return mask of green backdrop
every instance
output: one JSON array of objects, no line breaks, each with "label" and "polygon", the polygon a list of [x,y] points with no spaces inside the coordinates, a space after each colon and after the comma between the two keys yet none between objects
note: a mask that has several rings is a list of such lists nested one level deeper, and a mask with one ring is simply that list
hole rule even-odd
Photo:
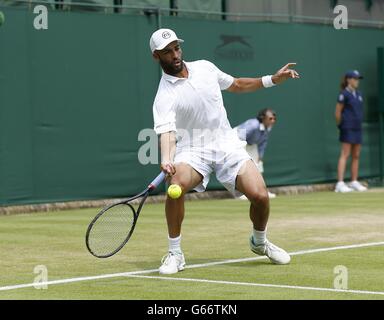
[{"label": "green backdrop", "polygon": [[[34,14],[19,8],[3,7],[7,22],[0,28],[0,205],[126,196],[139,191],[159,170],[157,165],[140,165],[136,152],[142,144],[136,137],[142,128],[152,128],[152,105],[159,79],[159,68],[152,59],[148,46],[149,37],[157,27],[157,17],[50,11],[48,30],[34,30],[33,25]],[[336,31],[331,26],[203,20],[164,16],[161,21],[163,26],[174,28],[185,41],[183,47],[185,60],[208,59],[225,71],[235,76],[259,76],[272,73],[287,62],[294,61],[301,76],[300,80],[288,82],[278,87],[242,95],[224,93],[224,100],[231,123],[235,125],[255,115],[257,110],[268,106],[277,110],[278,122],[272,133],[265,157],[265,175],[268,185],[304,184],[335,180],[339,147],[338,134],[333,116],[340,78],[346,69],[357,68],[365,75],[362,85],[365,101],[364,145],[362,150],[361,173],[363,177],[379,176],[379,146],[377,114],[377,72],[376,47],[384,45],[384,31],[376,29],[354,29]],[[222,188],[214,179],[209,187]]]}]

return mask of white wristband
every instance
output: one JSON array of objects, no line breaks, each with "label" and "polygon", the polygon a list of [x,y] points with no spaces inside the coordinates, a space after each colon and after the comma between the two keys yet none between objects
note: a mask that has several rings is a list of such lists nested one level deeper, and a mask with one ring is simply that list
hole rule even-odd
[{"label": "white wristband", "polygon": [[268,76],[264,76],[261,78],[263,86],[266,88],[272,87],[276,85],[272,82],[272,75],[266,75]]}]

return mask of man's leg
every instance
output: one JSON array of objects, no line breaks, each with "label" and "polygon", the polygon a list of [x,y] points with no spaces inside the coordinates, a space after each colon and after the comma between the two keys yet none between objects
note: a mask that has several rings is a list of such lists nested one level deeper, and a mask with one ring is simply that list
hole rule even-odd
[{"label": "man's leg", "polygon": [[243,165],[236,180],[236,189],[245,194],[251,203],[250,208],[250,218],[252,222],[255,230],[264,231],[266,228],[269,216],[269,203],[268,192],[265,185],[263,178],[257,169],[254,163],[250,160]]},{"label": "man's leg", "polygon": [[262,177],[253,161],[249,160],[242,165],[236,180],[236,189],[245,194],[251,203],[249,212],[251,220],[253,224],[253,232],[250,240],[251,250],[256,254],[268,256],[271,261],[276,264],[286,264],[290,262],[290,256],[282,249],[269,242],[266,237],[268,218],[269,220],[269,201],[268,192]]},{"label": "man's leg", "polygon": [[[251,144],[246,144],[245,149],[256,165],[259,161],[258,149],[257,144],[249,145]],[[237,198],[243,200],[248,200],[247,196],[244,194]],[[259,170],[259,171],[261,174],[263,173]]]},{"label": "man's leg", "polygon": [[[264,168],[262,160],[259,157],[258,149],[258,145],[257,144],[251,145],[246,144],[246,150],[253,160],[256,165],[257,163],[257,168],[260,174],[263,175],[264,173]],[[269,192],[268,188],[267,190],[269,199],[274,198],[276,198],[276,194]],[[242,200],[246,200],[246,196],[242,196],[240,197]]]},{"label": "man's leg", "polygon": [[168,228],[169,252],[163,259],[162,264],[159,269],[160,274],[172,274],[184,269],[185,261],[181,248],[181,227],[184,216],[184,197],[185,193],[197,186],[202,181],[203,177],[189,165],[185,163],[176,164],[176,173],[170,179],[170,184],[178,184],[182,190],[182,194],[178,199],[173,199],[167,196],[165,208]]},{"label": "man's leg", "polygon": [[171,177],[170,182],[172,184],[177,184],[181,187],[182,191],[182,195],[177,199],[173,199],[167,196],[165,208],[168,227],[169,238],[174,238],[179,236],[181,231],[181,227],[184,216],[184,195],[199,184],[200,184],[203,178],[202,175],[195,170],[189,165],[185,163],[176,164],[176,173]]}]

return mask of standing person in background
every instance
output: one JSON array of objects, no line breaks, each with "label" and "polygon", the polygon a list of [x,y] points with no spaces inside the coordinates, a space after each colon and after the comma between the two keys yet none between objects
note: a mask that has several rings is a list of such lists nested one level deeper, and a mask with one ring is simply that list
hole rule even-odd
[{"label": "standing person in background", "polygon": [[[263,164],[263,159],[265,151],[267,146],[269,134],[273,127],[276,121],[276,112],[269,108],[260,110],[256,118],[252,118],[242,123],[234,129],[238,130],[237,131],[240,140],[247,141],[246,150],[253,160],[257,166],[262,175],[264,171]],[[268,191],[269,198],[275,198],[277,195]],[[240,199],[244,200],[248,199],[244,196],[241,196]]]},{"label": "standing person in background", "polygon": [[[368,189],[358,181],[358,174],[359,162],[362,140],[363,105],[363,98],[361,92],[357,90],[359,84],[359,80],[363,78],[357,70],[348,71],[344,76],[341,83],[341,91],[337,100],[335,116],[337,125],[340,131],[340,135],[339,139],[341,143],[341,150],[338,162],[338,181],[335,188],[335,192],[339,192],[344,193],[354,191],[365,191]],[[347,161],[350,155],[352,156],[351,171],[351,182],[347,185],[344,181],[344,177]]]}]

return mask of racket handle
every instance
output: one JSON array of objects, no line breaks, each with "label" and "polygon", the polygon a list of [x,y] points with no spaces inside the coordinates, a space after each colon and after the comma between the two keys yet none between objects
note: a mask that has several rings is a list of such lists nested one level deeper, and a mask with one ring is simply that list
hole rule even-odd
[{"label": "racket handle", "polygon": [[162,183],[165,178],[165,174],[166,173],[162,172],[149,184],[148,188],[151,190],[154,190],[156,188]]}]

